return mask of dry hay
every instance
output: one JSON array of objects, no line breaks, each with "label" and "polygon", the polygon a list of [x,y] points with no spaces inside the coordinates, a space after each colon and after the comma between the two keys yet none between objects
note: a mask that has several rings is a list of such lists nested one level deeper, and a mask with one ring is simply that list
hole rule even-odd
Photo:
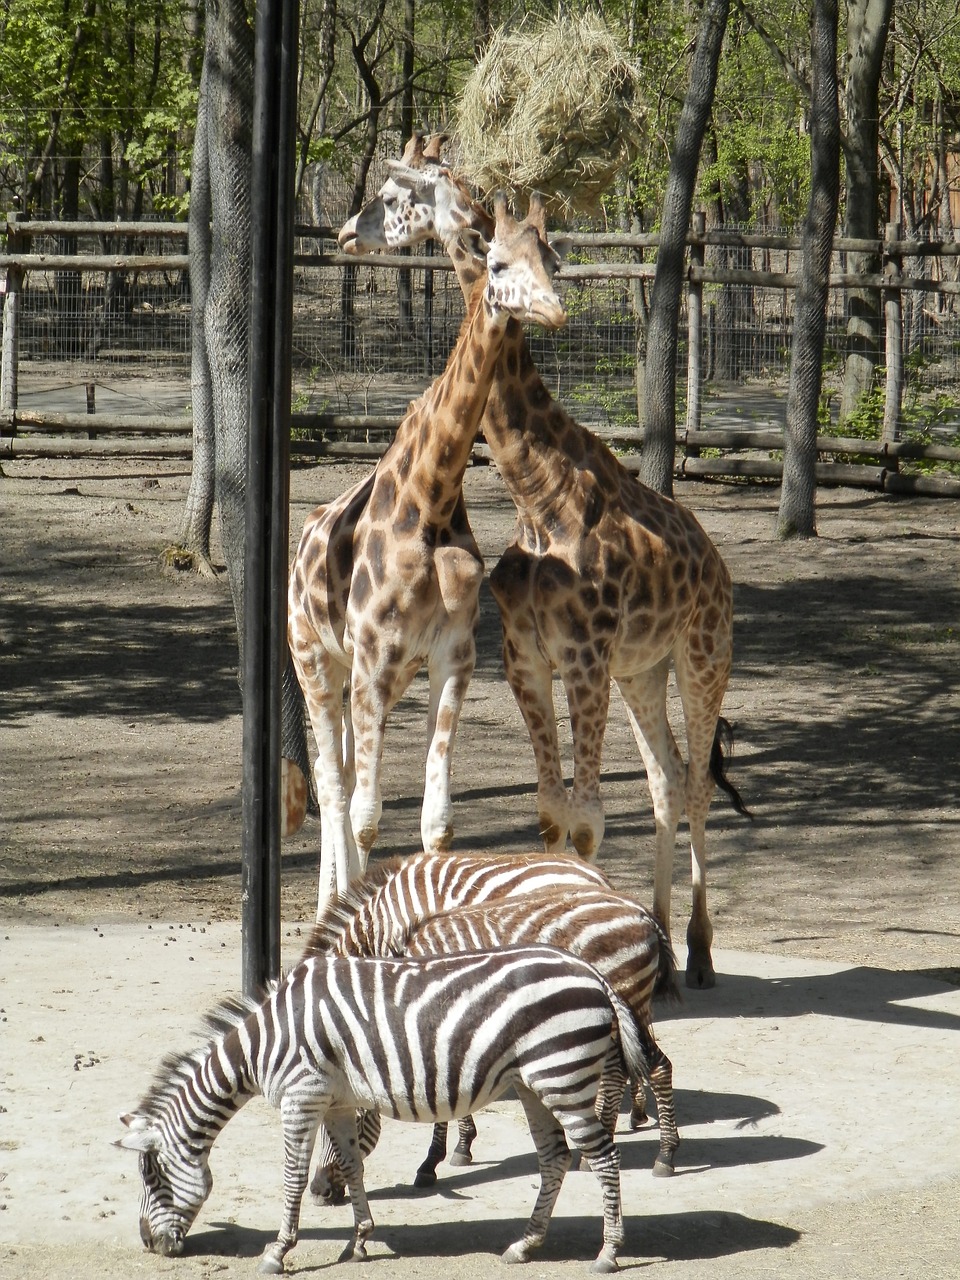
[{"label": "dry hay", "polygon": [[458,108],[457,131],[467,173],[485,193],[500,187],[529,192],[536,190],[565,212],[592,211],[636,148],[641,116],[640,72],[610,29],[594,14],[563,16],[544,24],[523,24],[511,31],[499,30],[466,84]]}]

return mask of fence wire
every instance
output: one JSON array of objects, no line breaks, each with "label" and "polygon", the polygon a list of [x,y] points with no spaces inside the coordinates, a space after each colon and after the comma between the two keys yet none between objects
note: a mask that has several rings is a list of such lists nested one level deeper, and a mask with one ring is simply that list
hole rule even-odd
[{"label": "fence wire", "polygon": [[[394,267],[299,265],[295,272],[293,367],[295,408],[351,414],[402,414],[408,403],[443,369],[463,317],[463,301],[454,275],[438,260],[437,269],[408,269],[406,282]],[[149,271],[32,270],[20,293],[19,352],[21,406],[30,404],[31,389],[51,380],[76,387],[144,380],[189,402],[191,308],[188,271],[176,268]],[[620,279],[568,281],[563,290],[570,317],[567,327],[553,334],[531,329],[527,337],[534,357],[552,394],[586,425],[628,431],[638,428],[636,377],[643,294],[651,284]],[[756,385],[785,399],[789,370],[794,290],[750,284],[704,285],[703,388]],[[956,295],[914,291],[904,296],[904,339],[908,404],[929,406],[926,422],[933,432],[957,432],[960,409],[960,323]],[[835,412],[848,348],[845,290],[830,290],[823,398],[826,412]],[[122,238],[80,234],[71,240],[79,254],[184,252],[184,246],[159,237]],[[799,251],[737,250],[737,268],[785,272],[798,268]],[[941,271],[955,280],[957,259],[924,258],[905,264],[908,276]],[[629,250],[592,247],[579,250],[579,260],[614,264],[636,260]],[[301,255],[336,252],[334,239],[317,235],[298,241]],[[687,356],[685,319],[681,317],[678,353],[678,394],[683,397]],[[31,253],[64,253],[64,238],[33,236]],[[731,265],[729,252],[707,246],[706,266]]]}]

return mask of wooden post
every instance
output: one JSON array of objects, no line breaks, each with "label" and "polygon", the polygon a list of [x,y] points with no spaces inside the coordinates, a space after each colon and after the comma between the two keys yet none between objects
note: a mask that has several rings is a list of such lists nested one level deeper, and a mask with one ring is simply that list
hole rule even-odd
[{"label": "wooden post", "polygon": [[886,366],[885,399],[882,433],[882,443],[892,444],[899,438],[900,418],[904,380],[903,347],[902,293],[900,286],[902,275],[902,258],[899,250],[900,228],[898,222],[887,223],[884,245],[883,273],[885,285],[883,290],[885,327],[885,360]]},{"label": "wooden post", "polygon": [[[703,283],[691,272],[688,282],[687,310],[688,314],[688,342],[686,431],[699,431],[701,422],[702,385],[703,313]],[[705,246],[706,216],[703,210],[693,212],[691,227],[691,240],[689,254],[691,267],[703,267],[705,260]]]},{"label": "wooden post", "polygon": [[[9,264],[6,269],[5,288],[2,313],[2,341],[0,345],[0,411],[16,411],[18,400],[19,303],[24,270],[18,265]],[[6,215],[8,252],[12,254],[25,251],[24,239],[16,230],[17,213],[11,212]]]}]

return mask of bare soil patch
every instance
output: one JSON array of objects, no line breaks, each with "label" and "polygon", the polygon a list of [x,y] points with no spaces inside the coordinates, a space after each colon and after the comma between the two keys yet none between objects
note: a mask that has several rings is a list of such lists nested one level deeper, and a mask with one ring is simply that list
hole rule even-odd
[{"label": "bare soil patch", "polygon": [[[737,730],[731,775],[756,817],[748,824],[718,795],[711,812],[709,894],[718,947],[956,981],[960,975],[960,879],[956,867],[960,741],[960,565],[957,503],[821,489],[818,540],[783,545],[773,538],[778,489],[684,483],[677,491],[719,545],[736,581],[736,660],[724,711]],[[6,462],[0,484],[0,750],[4,794],[0,824],[0,927],[190,921],[199,927],[238,920],[240,880],[240,722],[233,612],[226,584],[160,574],[157,555],[175,530],[188,479],[186,463],[39,461]],[[456,847],[507,851],[536,847],[535,763],[501,670],[497,613],[485,589],[478,664],[461,727],[455,764]],[[931,1168],[931,1187],[811,1213],[777,1255],[778,1275],[859,1275],[859,1239],[877,1277],[948,1274],[911,1266],[918,1247],[939,1258],[946,1222],[956,1226],[956,1183],[938,1183]],[[605,749],[607,832],[599,863],[619,885],[649,899],[653,830],[642,766],[623,711],[615,699]],[[380,855],[416,850],[424,747],[424,690],[418,681],[388,726]],[[59,1246],[42,1259],[0,1249],[0,1275],[120,1276],[141,1265],[131,1199],[124,1261],[111,1262],[93,1242]],[[477,467],[465,481],[471,520],[490,566],[511,536],[512,509],[494,468]],[[295,928],[314,914],[319,825],[310,820],[283,853],[283,916]],[[730,1221],[722,1248],[665,1253],[689,1275],[770,1275]],[[292,545],[310,507],[343,491],[363,468],[329,464],[293,476]],[[690,874],[681,841],[675,868],[674,933],[681,951]],[[427,1246],[403,1274],[456,1274],[458,1245],[434,1262]],[[143,1048],[145,1074],[180,1035]],[[145,956],[141,999],[147,1000],[161,978]],[[214,1272],[252,1274],[249,1255],[236,1270],[222,1258],[209,1260]],[[569,1265],[553,1262],[537,1274],[572,1274]],[[137,1017],[133,994],[113,1015]],[[830,1252],[830,1235],[843,1243],[845,1264]],[[183,1274],[212,1274],[196,1257]],[[38,991],[61,975],[39,972]],[[183,1032],[196,1000],[185,995]],[[151,1259],[148,1274],[176,1267]],[[70,1152],[48,1151],[52,1169]],[[311,1269],[306,1249],[295,1265]]]}]

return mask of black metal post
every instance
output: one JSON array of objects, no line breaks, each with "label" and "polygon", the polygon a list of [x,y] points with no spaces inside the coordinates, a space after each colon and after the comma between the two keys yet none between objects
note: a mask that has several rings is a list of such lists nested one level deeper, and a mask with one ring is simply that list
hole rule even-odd
[{"label": "black metal post", "polygon": [[286,656],[286,588],[289,530],[289,433],[291,402],[292,275],[298,0],[259,0],[256,11],[251,216],[250,378],[244,579],[242,870],[242,979],[244,992],[251,996],[280,974],[280,779],[281,675]]}]

